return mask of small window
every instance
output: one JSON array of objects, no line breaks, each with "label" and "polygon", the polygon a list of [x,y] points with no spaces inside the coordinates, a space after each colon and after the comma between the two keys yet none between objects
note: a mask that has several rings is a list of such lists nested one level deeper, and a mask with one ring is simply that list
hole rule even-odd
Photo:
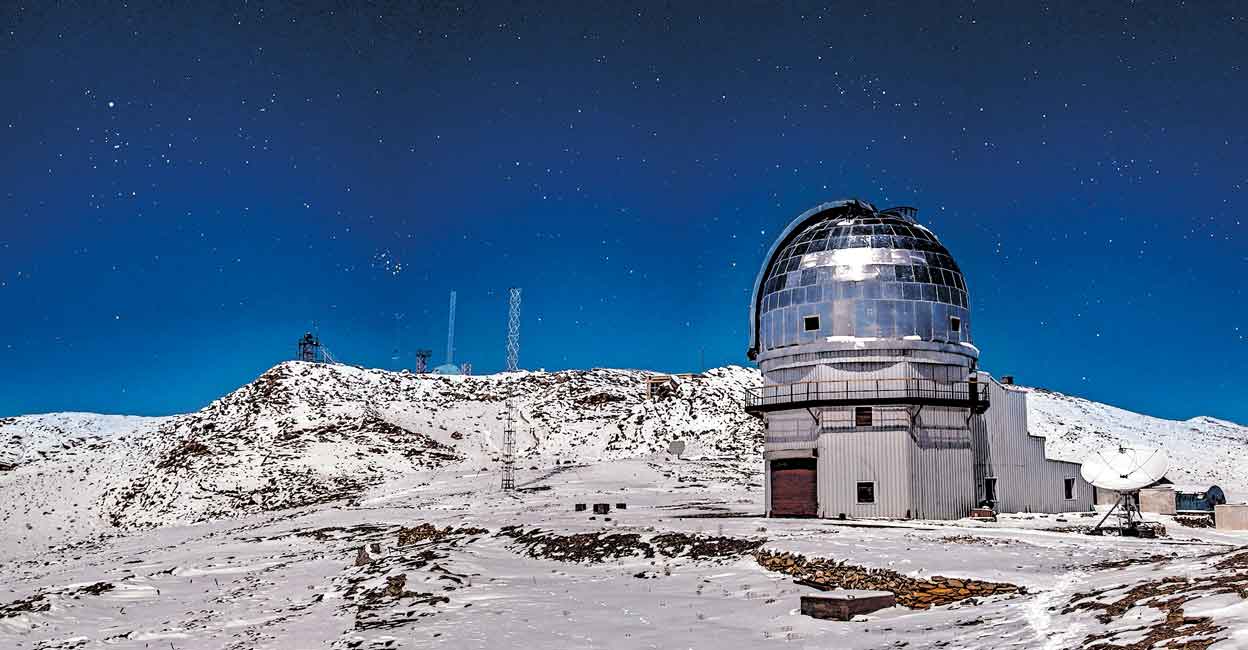
[{"label": "small window", "polygon": [[820,320],[818,316],[807,316],[803,318],[804,330],[808,332],[820,330]]},{"label": "small window", "polygon": [[994,477],[984,478],[984,500],[994,502],[998,501],[997,490],[997,478]]},{"label": "small window", "polygon": [[1064,498],[1067,500],[1075,500],[1077,495],[1076,490],[1076,482],[1075,478],[1064,478]]},{"label": "small window", "polygon": [[961,332],[961,319],[957,317],[950,317],[950,328],[952,332]]},{"label": "small window", "polygon": [[873,415],[871,407],[855,407],[854,413],[855,421],[855,426],[862,427],[868,427],[873,426]]},{"label": "small window", "polygon": [[875,504],[875,482],[857,482],[856,488],[857,500],[857,504]]}]

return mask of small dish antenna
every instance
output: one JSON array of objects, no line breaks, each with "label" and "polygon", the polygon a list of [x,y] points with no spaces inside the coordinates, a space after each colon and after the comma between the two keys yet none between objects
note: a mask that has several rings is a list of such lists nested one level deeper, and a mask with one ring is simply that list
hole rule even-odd
[{"label": "small dish antenna", "polygon": [[686,445],[683,440],[674,440],[668,443],[668,453],[677,457],[678,458],[684,453]]},{"label": "small dish antenna", "polygon": [[1148,486],[1163,478],[1168,468],[1168,459],[1161,449],[1133,447],[1118,445],[1100,449],[1084,460],[1081,469],[1081,476],[1095,487],[1116,491],[1132,491]]},{"label": "small dish antenna", "polygon": [[1098,488],[1118,492],[1119,498],[1105,516],[1089,533],[1099,535],[1104,533],[1103,524],[1116,513],[1118,520],[1117,530],[1120,536],[1154,537],[1164,534],[1164,528],[1158,524],[1143,521],[1139,509],[1139,490],[1155,483],[1163,478],[1168,468],[1168,457],[1160,449],[1130,446],[1122,444],[1099,449],[1087,458],[1081,466],[1081,474],[1084,479]]}]

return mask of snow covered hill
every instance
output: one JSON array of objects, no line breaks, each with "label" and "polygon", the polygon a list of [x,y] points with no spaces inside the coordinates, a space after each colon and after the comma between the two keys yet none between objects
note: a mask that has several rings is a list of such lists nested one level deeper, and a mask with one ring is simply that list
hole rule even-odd
[{"label": "snow covered hill", "polygon": [[[883,647],[992,649],[1002,647],[1179,647],[1236,648],[1248,643],[1247,552],[1242,535],[1170,525],[1170,539],[1126,540],[1077,534],[1095,515],[1004,515],[1001,522],[850,522],[762,519],[761,425],[740,408],[745,388],[760,382],[758,371],[730,366],[665,385],[647,399],[647,372],[609,369],[448,377],[287,362],[197,412],[165,418],[56,414],[0,419],[0,648],[176,647],[180,650],[319,648],[651,647],[750,648],[776,641],[860,650]],[[1219,482],[1235,500],[1248,496],[1239,468],[1248,465],[1248,430],[1210,418],[1170,422],[1039,389],[1028,389],[1031,432],[1047,436],[1049,456],[1073,460],[1119,438],[1168,448],[1178,481]],[[794,576],[833,567],[840,577],[903,590],[910,603],[880,611],[866,624],[819,621],[798,615],[798,598],[815,590]],[[514,404],[519,492],[499,493],[498,457],[508,402]],[[1003,584],[1003,592],[962,598],[949,585]],[[572,503],[609,503],[607,517],[573,509]],[[670,440],[688,443],[682,459],[664,455]],[[929,604],[914,589],[923,586],[945,600]],[[786,564],[795,557],[812,559],[805,569]]]},{"label": "snow covered hill", "polygon": [[[191,523],[357,498],[368,489],[417,472],[453,466],[491,473],[497,468],[508,401],[515,406],[518,457],[522,467],[549,468],[662,454],[672,440],[687,441],[686,456],[725,459],[725,479],[741,484],[760,483],[761,425],[740,408],[745,389],[760,382],[757,370],[731,366],[672,383],[646,398],[647,371],[602,369],[464,376],[417,375],[344,366],[285,362],[197,412],[162,419],[68,413],[0,419],[0,522],[24,540],[72,541],[98,532]],[[1040,389],[1029,389],[1029,424],[1033,434],[1046,436],[1051,458],[1079,461],[1094,449],[1119,440],[1166,448],[1173,460],[1172,479],[1179,483],[1222,484],[1232,499],[1248,498],[1248,479],[1240,469],[1248,465],[1248,427],[1205,417],[1175,423]]]},{"label": "snow covered hill", "polygon": [[679,380],[646,399],[646,371],[603,369],[452,377],[391,372],[343,366],[285,362],[196,413],[159,419],[63,414],[11,418],[0,423],[6,471],[0,477],[0,522],[19,520],[34,539],[62,540],[95,530],[180,524],[352,498],[372,486],[411,472],[458,463],[485,469],[496,467],[508,401],[515,405],[518,457],[524,462],[543,465],[645,456],[664,450],[675,438],[687,441],[689,454],[755,459],[761,450],[761,429],[739,406],[745,388],[758,380],[756,372],[738,367],[715,369],[700,377]]}]

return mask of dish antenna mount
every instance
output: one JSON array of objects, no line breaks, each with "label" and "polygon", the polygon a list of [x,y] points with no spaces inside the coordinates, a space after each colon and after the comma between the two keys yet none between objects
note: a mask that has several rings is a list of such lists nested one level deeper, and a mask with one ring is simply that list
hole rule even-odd
[{"label": "dish antenna mount", "polygon": [[1111,516],[1117,515],[1117,525],[1108,528],[1116,528],[1119,536],[1154,537],[1165,534],[1164,527],[1156,523],[1143,521],[1139,509],[1139,490],[1155,483],[1163,478],[1168,468],[1168,459],[1161,449],[1136,447],[1121,444],[1103,448],[1095,452],[1084,461],[1081,467],[1081,476],[1095,487],[1119,493],[1118,499],[1105,516],[1089,533],[1096,535],[1104,534],[1107,530],[1104,526]]}]

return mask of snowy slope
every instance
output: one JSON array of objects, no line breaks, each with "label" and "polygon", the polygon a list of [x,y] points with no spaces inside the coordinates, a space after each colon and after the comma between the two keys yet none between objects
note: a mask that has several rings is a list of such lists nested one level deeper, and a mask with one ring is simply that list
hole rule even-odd
[{"label": "snowy slope", "polygon": [[[645,399],[645,372],[629,370],[526,372],[479,377],[441,377],[285,362],[198,412],[161,419],[54,413],[1,420],[0,424],[0,639],[1,648],[167,647],[190,649],[575,647],[580,648],[750,648],[784,641],[811,647],[1026,648],[1160,647],[1181,641],[1218,650],[1248,645],[1248,580],[1248,536],[1183,528],[1166,518],[1170,539],[1122,540],[1076,534],[1090,517],[1017,515],[995,524],[964,522],[847,522],[762,519],[760,423],[740,410],[743,390],[759,381],[757,370],[718,368]],[[922,609],[889,608],[858,624],[817,621],[797,614],[798,597],[815,591],[741,553],[716,558],[673,552],[651,557],[626,550],[674,534],[712,536],[925,580],[934,576],[1010,583],[1028,590]],[[1046,435],[1050,457],[1078,460],[1089,450],[1118,439],[1165,446],[1176,460],[1176,481],[1216,481],[1241,500],[1245,427],[1207,418],[1173,423],[1038,389],[1028,389],[1031,432]],[[498,454],[507,401],[515,404],[518,454],[516,494],[499,493]],[[602,559],[576,560],[543,557],[518,539],[527,530]],[[403,543],[404,531],[423,523],[456,529],[443,537]],[[573,510],[573,503],[627,503],[606,517]],[[689,442],[682,460],[662,453],[674,438]]]},{"label": "snowy slope", "polygon": [[1028,398],[1028,427],[1033,434],[1046,436],[1046,452],[1051,458],[1080,462],[1096,449],[1122,441],[1165,450],[1171,461],[1167,477],[1177,484],[1193,484],[1204,487],[1215,484],[1221,486],[1233,502],[1248,499],[1248,427],[1209,417],[1199,417],[1183,421],[1166,420],[1043,389],[1030,388]]},{"label": "snowy slope", "polygon": [[104,495],[121,487],[146,469],[130,450],[157,438],[160,430],[172,418],[149,418],[78,413],[56,413],[0,419],[0,527],[1,531],[0,562],[16,551],[90,537],[113,527],[105,518],[102,506]]},{"label": "snowy slope", "polygon": [[[644,371],[604,369],[451,377],[369,370],[346,366],[286,362],[196,413],[160,419],[135,419],[69,414],[17,418],[3,425],[10,471],[0,474],[0,492],[16,497],[0,503],[0,522],[37,515],[33,534],[68,538],[82,529],[181,524],[353,498],[370,486],[415,471],[461,463],[478,468],[496,467],[508,400],[515,406],[518,455],[523,463],[584,462],[643,456],[662,451],[674,438],[688,441],[687,455],[720,455],[733,458],[756,458],[762,445],[758,422],[740,410],[743,389],[757,380],[756,372],[737,367],[714,369],[703,377],[682,380],[655,399],[646,399]],[[73,532],[43,516],[44,512],[76,512]],[[57,454],[76,448],[92,451],[85,465],[76,455],[57,462]]]},{"label": "snowy slope", "polygon": [[[518,471],[517,481],[531,489],[504,497],[497,487],[497,474],[458,470],[422,470],[370,490],[355,504],[330,504],[132,533],[86,545],[39,550],[0,564],[0,647],[18,650],[89,648],[266,649],[688,648],[730,650],[773,646],[873,650],[882,648],[992,650],[1003,648],[1242,648],[1248,639],[1248,603],[1235,589],[1248,589],[1247,537],[1171,526],[1171,539],[1123,540],[1064,532],[1068,519],[1049,517],[1004,518],[999,524],[910,522],[881,525],[759,518],[763,490],[720,481],[712,460],[628,460]],[[818,593],[784,573],[766,569],[748,553],[708,559],[675,552],[648,557],[626,548],[662,534],[694,534],[760,543],[769,553],[795,553],[894,572],[913,578],[1004,581],[1026,588],[1026,593],[969,599],[924,610],[893,606],[853,623],[813,620],[798,613],[799,596]],[[574,542],[590,559],[554,559],[516,542],[514,525]],[[572,503],[626,503],[605,517],[574,511]],[[431,525],[449,533],[405,543],[403,531]]]},{"label": "snowy slope", "polygon": [[65,452],[77,451],[80,446],[90,450],[98,450],[115,438],[138,431],[149,429],[165,420],[161,418],[69,412],[0,418],[0,469],[8,469],[37,460],[47,460]]},{"label": "snowy slope", "polygon": [[[523,468],[644,457],[663,452],[672,439],[687,441],[687,455],[739,460],[724,475],[739,483],[762,482],[757,473],[762,440],[760,423],[740,409],[744,389],[760,382],[757,370],[732,366],[709,371],[646,399],[644,371],[603,369],[468,376],[417,375],[343,366],[285,362],[196,413],[157,419],[66,413],[0,419],[0,497],[0,525],[19,523],[18,538],[66,541],[119,528],[181,524],[356,498],[370,487],[421,470],[457,466],[490,472],[497,467],[507,402],[515,406],[518,455]],[[1180,483],[1218,483],[1233,500],[1248,498],[1248,478],[1239,468],[1248,466],[1248,428],[1207,417],[1176,423],[1041,389],[1027,389],[1030,432],[1045,436],[1049,457],[1078,462],[1094,449],[1118,441],[1165,447],[1173,459],[1172,479]]]}]

